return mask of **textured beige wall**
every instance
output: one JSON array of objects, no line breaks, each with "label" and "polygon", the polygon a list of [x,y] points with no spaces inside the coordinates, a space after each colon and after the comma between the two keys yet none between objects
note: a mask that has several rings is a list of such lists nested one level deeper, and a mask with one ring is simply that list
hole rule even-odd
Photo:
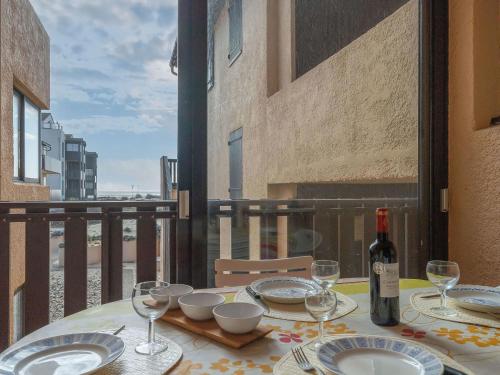
[{"label": "textured beige wall", "polygon": [[[484,23],[492,21],[498,23],[500,0],[450,0],[449,61],[449,188],[450,200],[449,223],[449,252],[450,258],[459,262],[462,272],[461,281],[465,283],[482,283],[492,285],[500,285],[500,127],[487,127],[491,116],[491,104],[483,105],[482,98],[495,95],[495,88],[484,76],[489,76],[490,80],[494,80],[499,65],[481,64],[484,60],[482,55],[490,42],[490,36],[480,37],[486,28]],[[490,44],[490,53],[495,54],[494,47],[492,52]],[[500,104],[495,109],[500,112]],[[496,41],[497,49],[500,38]]]},{"label": "textured beige wall", "polygon": [[[0,7],[0,176],[0,200],[48,200],[48,188],[37,184],[13,183],[12,109],[12,96],[14,87],[20,91],[33,102],[42,109],[48,109],[50,102],[50,75],[49,38],[28,0],[0,0]],[[24,224],[11,224],[10,250],[11,254],[11,293],[24,283],[25,276],[24,271],[25,254],[24,249]]]},{"label": "textured beige wall", "polygon": [[[254,174],[253,168],[261,168],[261,172],[265,171],[264,165],[267,159],[265,152],[266,146],[264,141],[265,133],[266,113],[265,109],[267,97],[266,46],[266,12],[267,4],[266,0],[243,0],[243,51],[236,61],[229,67],[227,56],[228,52],[228,17],[227,8],[223,9],[215,26],[214,75],[214,87],[208,92],[208,188],[209,198],[227,198],[229,183],[229,159],[227,142],[231,131],[243,127],[243,161],[244,165],[243,176],[243,181],[251,181]],[[259,198],[265,196],[266,188],[260,184]],[[248,184],[243,187],[243,196],[248,197]]]},{"label": "textured beige wall", "polygon": [[[292,82],[291,17],[290,1],[280,0],[270,17],[281,11],[278,22],[273,26],[280,34],[270,42],[278,45],[271,48],[271,53],[278,57],[279,67],[270,64],[268,57],[269,47],[266,42],[267,11],[269,7],[266,0],[243,0],[243,53],[232,66],[228,68],[227,55],[228,27],[226,9],[222,11],[215,30],[215,85],[208,94],[209,122],[208,158],[209,162],[209,198],[227,198],[229,166],[227,141],[231,130],[243,127],[243,193],[245,198],[267,198],[269,184],[282,184],[308,182],[403,182],[416,181],[418,165],[417,139],[418,85],[418,17],[417,0],[411,1],[342,50],[296,80]],[[271,76],[271,90],[268,90],[267,76]]]}]

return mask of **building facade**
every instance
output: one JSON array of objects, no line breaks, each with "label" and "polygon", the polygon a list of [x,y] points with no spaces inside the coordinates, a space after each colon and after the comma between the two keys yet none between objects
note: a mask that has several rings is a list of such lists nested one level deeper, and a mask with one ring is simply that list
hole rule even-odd
[{"label": "building facade", "polygon": [[55,122],[51,113],[42,113],[42,118],[41,137],[43,146],[42,155],[42,181],[44,185],[49,187],[50,191],[50,200],[59,201],[65,199],[65,138],[63,128],[59,123]]},{"label": "building facade", "polygon": [[[0,5],[0,143],[0,200],[7,201],[47,200],[49,196],[49,189],[41,184],[41,169],[40,110],[49,108],[50,102],[50,41],[48,35],[28,0],[1,0]],[[13,297],[15,292],[22,286],[25,280],[25,246],[24,223],[11,223],[9,257],[8,264],[11,276],[9,289],[3,291]],[[11,334],[16,335],[14,327],[12,327]],[[3,259],[0,263],[5,264]]]},{"label": "building facade", "polygon": [[[418,173],[418,0],[393,0],[381,2],[322,2],[312,7],[307,0],[214,0],[209,2],[208,89],[208,198],[309,198],[305,192],[315,190],[316,197],[339,198],[342,191],[352,194],[359,190],[358,196],[380,192],[381,196],[416,196],[416,184]],[[389,189],[373,189],[373,184],[384,185]]]},{"label": "building facade", "polygon": [[90,200],[97,200],[97,162],[98,154],[95,152],[86,152],[85,158],[86,162],[85,171],[85,199]]},{"label": "building facade", "polygon": [[86,143],[83,138],[76,138],[70,134],[65,135],[65,179],[66,183],[65,190],[65,196],[66,200],[83,200],[85,197],[85,188],[84,184],[85,180],[85,167],[86,161],[85,157],[86,151]]}]

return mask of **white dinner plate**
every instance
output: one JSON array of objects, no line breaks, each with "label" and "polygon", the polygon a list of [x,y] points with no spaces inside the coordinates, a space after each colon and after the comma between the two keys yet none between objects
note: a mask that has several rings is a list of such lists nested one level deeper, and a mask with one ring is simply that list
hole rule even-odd
[{"label": "white dinner plate", "polygon": [[303,303],[304,301],[306,291],[317,290],[321,290],[321,288],[318,284],[311,280],[297,277],[272,277],[255,281],[250,285],[252,289],[269,301],[278,303],[289,304],[294,304]]},{"label": "white dinner plate", "polygon": [[442,361],[435,355],[419,345],[387,337],[369,336],[358,336],[334,339],[322,345],[319,349],[317,355],[321,364],[331,371],[338,375],[370,375],[389,374],[420,375],[441,375],[444,369]]},{"label": "white dinner plate", "polygon": [[492,313],[500,313],[500,289],[492,287],[473,285],[459,285],[447,291],[447,296],[452,299],[460,306],[467,309],[481,312]]},{"label": "white dinner plate", "polygon": [[44,339],[30,343],[5,355],[0,358],[0,374],[9,375],[50,375],[54,374],[61,375],[91,374],[114,361],[123,353],[125,346],[122,339],[114,335],[102,333],[80,333],[58,336]]}]

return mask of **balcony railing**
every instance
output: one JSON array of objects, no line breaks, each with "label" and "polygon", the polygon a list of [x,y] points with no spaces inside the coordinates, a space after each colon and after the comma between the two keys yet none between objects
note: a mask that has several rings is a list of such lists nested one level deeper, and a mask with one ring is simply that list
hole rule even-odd
[{"label": "balcony railing", "polygon": [[376,237],[375,220],[375,208],[387,206],[390,210],[390,236],[399,252],[400,274],[404,277],[413,277],[418,275],[417,212],[417,198],[367,198],[365,199],[303,199],[281,200],[209,200],[208,262],[209,287],[214,285],[213,273],[214,260],[218,258],[247,259],[279,258],[306,255],[312,255],[317,259],[326,259],[339,260],[341,264],[341,278],[368,276],[368,256],[367,249]]},{"label": "balcony railing", "polygon": [[[137,244],[136,277],[138,281],[157,279],[157,255],[156,251],[157,231],[156,219],[169,219],[169,233],[175,233],[176,201],[142,201],[108,202],[97,202],[0,202],[0,303],[0,352],[8,345],[10,326],[9,318],[12,302],[9,292],[10,278],[10,239],[19,238],[19,233],[14,233],[11,223],[25,223],[25,282],[22,289],[23,296],[20,314],[21,318],[22,334],[27,334],[49,323],[49,304],[50,300],[49,281],[51,263],[50,248],[50,222],[64,222],[64,316],[69,315],[87,308],[87,252],[88,246],[87,227],[88,221],[101,221],[101,303],[122,299],[123,225],[123,220],[132,219],[137,221]],[[171,246],[175,246],[175,235],[170,240]]]},{"label": "balcony railing", "polygon": [[[87,252],[88,248],[87,225],[90,221],[101,221],[101,303],[123,299],[124,226],[123,220],[136,220],[137,243],[136,256],[136,281],[157,279],[157,219],[163,219],[161,254],[169,254],[163,265],[166,269],[175,271],[176,241],[176,201],[86,201],[81,202],[0,202],[0,341],[0,351],[8,345],[9,317],[12,301],[9,295],[10,275],[9,248],[11,240],[19,237],[11,231],[11,223],[25,223],[25,276],[21,311],[23,335],[49,323],[50,281],[50,222],[64,222],[64,316],[87,308]],[[317,258],[341,260],[341,277],[368,276],[367,248],[375,237],[375,207],[390,207],[390,235],[399,250],[401,275],[407,277],[417,276],[417,237],[415,231],[417,220],[417,198],[392,199],[304,199],[282,200],[209,200],[208,257],[208,286],[213,286],[213,265],[216,258],[256,259],[289,257],[310,254]]]}]

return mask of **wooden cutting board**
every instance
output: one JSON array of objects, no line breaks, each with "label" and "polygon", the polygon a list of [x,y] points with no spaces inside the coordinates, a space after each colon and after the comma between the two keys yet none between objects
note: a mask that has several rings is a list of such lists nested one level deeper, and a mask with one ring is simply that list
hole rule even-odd
[{"label": "wooden cutting board", "polygon": [[179,309],[176,310],[168,311],[161,319],[167,322],[185,329],[197,334],[207,337],[230,347],[238,349],[268,334],[272,329],[265,326],[259,326],[252,332],[245,334],[234,334],[228,333],[222,330],[214,319],[203,321],[198,321],[192,320],[185,316],[183,312]]}]

